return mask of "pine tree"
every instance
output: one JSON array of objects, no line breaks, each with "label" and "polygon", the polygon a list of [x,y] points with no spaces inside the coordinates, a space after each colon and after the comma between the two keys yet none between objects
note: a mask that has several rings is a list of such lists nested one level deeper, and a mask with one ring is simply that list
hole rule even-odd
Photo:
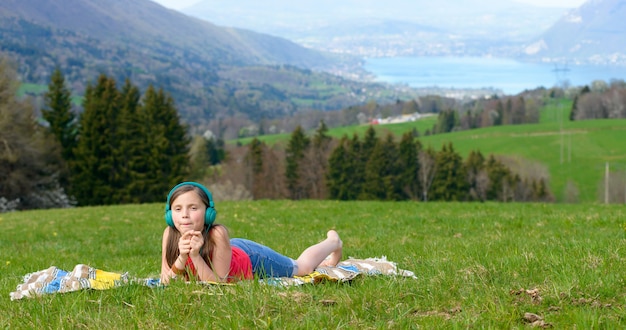
[{"label": "pine tree", "polygon": [[488,174],[489,182],[486,196],[488,200],[499,201],[509,201],[512,194],[511,182],[513,177],[509,169],[492,155],[490,155],[486,163],[486,169]]},{"label": "pine tree", "polygon": [[74,155],[75,160],[72,164],[72,191],[80,205],[97,205],[114,203],[114,188],[111,183],[116,181],[116,161],[114,151],[118,147],[116,137],[117,122],[120,106],[120,96],[114,80],[101,74],[95,87],[88,84],[83,105],[84,110],[80,118],[80,135]]},{"label": "pine tree", "polygon": [[137,87],[132,85],[129,79],[125,79],[125,83],[120,92],[120,114],[118,118],[118,133],[119,147],[115,152],[118,161],[119,175],[117,180],[113,184],[116,190],[116,203],[135,203],[146,202],[142,195],[145,189],[144,182],[147,172],[145,157],[149,152],[150,148],[146,143],[146,132],[143,127],[144,120],[139,110],[139,104],[141,95]]},{"label": "pine tree", "polygon": [[400,179],[399,160],[398,148],[394,140],[392,134],[388,134],[384,141],[380,140],[374,148],[366,165],[365,172],[365,182],[361,199],[396,200],[402,199],[402,191]]},{"label": "pine tree", "polygon": [[447,133],[452,131],[457,125],[457,116],[456,111],[451,109],[440,112],[438,116],[438,121],[434,130],[438,133]]},{"label": "pine tree", "polygon": [[209,165],[216,165],[221,163],[226,157],[226,153],[224,147],[224,139],[216,139],[212,137],[206,141],[205,148],[205,153],[208,155]]},{"label": "pine tree", "polygon": [[504,120],[505,114],[504,107],[501,100],[497,100],[496,106],[496,110],[497,116],[496,115],[493,124],[495,126],[499,126],[504,124]]},{"label": "pine tree", "polygon": [[310,142],[309,138],[306,135],[302,127],[298,126],[292,133],[286,149],[286,172],[285,174],[287,186],[291,199],[297,200],[299,199],[308,198],[306,187],[302,184],[300,171],[302,166],[302,160],[304,159],[305,153],[309,146]]},{"label": "pine tree", "polygon": [[401,173],[400,176],[400,180],[404,194],[409,198],[414,199],[419,199],[421,190],[419,182],[419,164],[418,155],[422,145],[414,139],[413,134],[410,132],[404,134],[399,144],[399,164]]},{"label": "pine tree", "polygon": [[350,153],[348,146],[349,142],[348,138],[345,134],[331,154],[328,161],[328,170],[326,178],[326,181],[329,194],[329,199],[342,200],[355,200],[357,195],[353,188],[350,184],[351,167],[352,163]]},{"label": "pine tree", "polygon": [[188,154],[189,140],[186,127],[180,123],[180,119],[172,98],[161,89],[157,91],[151,84],[144,95],[142,111],[145,122],[144,127],[147,133],[147,141],[151,148],[147,161],[148,173],[146,177],[146,200],[153,201],[162,200],[163,194],[186,178],[189,172],[189,158]]},{"label": "pine tree", "polygon": [[360,149],[361,157],[364,165],[367,162],[374,148],[378,142],[378,138],[375,130],[373,126],[369,126],[365,133],[364,139]]},{"label": "pine tree", "polygon": [[438,154],[437,152],[436,163],[437,171],[434,178],[432,186],[431,200],[454,201],[460,201],[465,200],[467,192],[467,184],[461,156],[455,152],[451,142],[446,147],[446,144]]},{"label": "pine tree", "polygon": [[48,90],[44,95],[44,106],[42,110],[42,115],[49,124],[49,130],[61,144],[62,150],[61,155],[66,162],[72,160],[73,150],[76,144],[77,128],[76,117],[72,110],[71,97],[71,93],[65,84],[65,79],[59,68],[56,68],[52,75],[48,86]]}]

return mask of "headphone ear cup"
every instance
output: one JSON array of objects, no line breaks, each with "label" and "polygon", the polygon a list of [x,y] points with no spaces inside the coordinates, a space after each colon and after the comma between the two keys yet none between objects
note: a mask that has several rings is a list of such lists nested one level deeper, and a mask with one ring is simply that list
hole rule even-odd
[{"label": "headphone ear cup", "polygon": [[173,227],[174,227],[174,223],[173,221],[172,214],[171,210],[166,210],[165,215],[165,220],[168,226]]},{"label": "headphone ear cup", "polygon": [[210,207],[206,209],[205,216],[205,224],[210,227],[215,220],[217,212],[214,207]]}]

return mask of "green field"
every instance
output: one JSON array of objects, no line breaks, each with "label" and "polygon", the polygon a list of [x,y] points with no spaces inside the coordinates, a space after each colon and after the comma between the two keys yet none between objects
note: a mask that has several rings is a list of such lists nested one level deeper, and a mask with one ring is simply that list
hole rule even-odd
[{"label": "green field", "polygon": [[[572,101],[562,99],[561,103],[553,102],[541,110],[540,124],[501,126],[425,136],[424,132],[433,127],[437,120],[435,116],[414,122],[374,126],[380,138],[389,131],[397,136],[415,129],[420,133],[419,139],[425,147],[430,146],[439,151],[444,144],[452,143],[456,151],[464,158],[473,150],[479,150],[485,157],[492,154],[527,160],[547,169],[550,177],[550,187],[558,202],[563,202],[567,183],[574,184],[579,193],[578,197],[580,202],[594,202],[603,201],[602,186],[607,162],[611,171],[626,173],[626,144],[623,139],[626,135],[626,119],[608,120],[591,120],[570,122],[568,119]],[[370,126],[363,125],[329,129],[328,135],[339,138],[344,135],[352,136],[355,132],[361,136]],[[269,144],[281,143],[289,140],[290,134],[260,136],[259,139]],[[241,144],[247,144],[252,139],[240,139]]]},{"label": "green field", "polygon": [[[48,91],[48,85],[35,84],[29,83],[21,83],[18,89],[17,93],[18,97],[22,97],[27,94],[38,95],[42,95]],[[83,96],[72,95],[71,100],[74,105],[78,106],[82,105],[83,100]]]},{"label": "green field", "polygon": [[252,280],[232,286],[207,286],[177,282],[166,288],[150,288],[134,285],[103,291],[81,291],[10,302],[9,295],[26,273],[54,266],[69,270],[81,262],[100,269],[144,277],[158,276],[160,266],[160,236],[164,227],[162,204],[131,205],[31,211],[0,214],[1,279],[0,328],[9,329],[55,328],[133,328],[310,329],[379,329],[438,328],[519,329],[530,327],[524,319],[525,313],[533,313],[543,318],[544,326],[559,329],[613,329],[626,327],[626,214],[623,206],[588,204],[536,204],[286,201],[217,202],[218,221],[227,225],[233,237],[246,237],[266,244],[294,258],[308,245],[321,239],[329,228],[335,228],[342,235],[345,257],[361,258],[386,256],[417,275],[417,279],[388,277],[361,277],[348,284],[326,283],[287,288],[262,285]]}]

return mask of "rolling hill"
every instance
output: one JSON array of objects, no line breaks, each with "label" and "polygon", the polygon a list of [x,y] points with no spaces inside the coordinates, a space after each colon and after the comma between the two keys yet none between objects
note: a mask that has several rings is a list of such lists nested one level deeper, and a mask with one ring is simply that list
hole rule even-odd
[{"label": "rolling hill", "polygon": [[[505,156],[517,161],[520,166],[519,171],[536,170],[549,172],[551,190],[557,198],[557,202],[562,202],[573,196],[566,196],[573,190],[577,191],[579,202],[595,202],[603,200],[601,186],[603,182],[607,162],[613,171],[626,173],[626,146],[623,142],[623,137],[626,133],[626,120],[622,119],[573,121],[560,122],[560,118],[567,118],[572,102],[565,102],[561,104],[552,104],[543,110],[541,124],[499,126],[426,136],[422,135],[419,139],[423,146],[430,146],[439,151],[444,144],[452,143],[455,149],[464,159],[472,150],[479,150],[485,157],[491,154]],[[437,117],[426,117],[426,119],[400,124],[378,125],[374,126],[380,138],[389,132],[399,136],[415,128],[421,133],[432,127]],[[328,135],[338,138],[345,134],[351,136],[355,133],[362,135],[369,126],[364,125],[329,129]],[[258,138],[270,144],[285,142],[290,138],[290,134],[262,136]],[[240,140],[244,143],[249,140]],[[567,186],[576,187],[572,189]]]},{"label": "rolling hill", "polygon": [[[57,66],[61,69],[74,95],[81,95],[88,83],[95,81],[99,74],[104,73],[115,78],[121,84],[127,78],[143,90],[150,84],[162,87],[174,97],[182,118],[194,129],[201,130],[218,118],[235,117],[248,121],[287,115],[305,109],[333,110],[359,103],[388,88],[380,84],[367,84],[353,81],[325,72],[344,68],[355,63],[329,54],[305,48],[285,39],[241,29],[220,27],[163,7],[149,0],[124,1],[112,0],[76,0],[58,1],[36,0],[7,0],[0,2],[0,52],[16,62],[22,82],[36,87],[29,90],[33,94],[42,89],[38,85],[47,85],[51,73]],[[333,87],[334,93],[306,90],[309,85],[324,85]],[[265,76],[277,76],[283,79],[270,82],[259,78]],[[391,95],[388,100],[394,100],[401,95]],[[297,83],[284,85],[285,79]]]}]

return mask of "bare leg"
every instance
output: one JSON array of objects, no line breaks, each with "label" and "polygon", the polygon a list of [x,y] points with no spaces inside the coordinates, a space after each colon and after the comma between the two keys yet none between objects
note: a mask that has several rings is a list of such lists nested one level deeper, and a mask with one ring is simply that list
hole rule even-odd
[{"label": "bare leg", "polygon": [[[312,272],[323,262],[325,266],[335,266],[341,260],[342,254],[342,242],[338,234],[334,229],[327,232],[327,238],[323,241],[306,249],[297,259],[298,269],[298,273],[293,275],[303,276]],[[327,256],[329,259],[325,260]]]}]

